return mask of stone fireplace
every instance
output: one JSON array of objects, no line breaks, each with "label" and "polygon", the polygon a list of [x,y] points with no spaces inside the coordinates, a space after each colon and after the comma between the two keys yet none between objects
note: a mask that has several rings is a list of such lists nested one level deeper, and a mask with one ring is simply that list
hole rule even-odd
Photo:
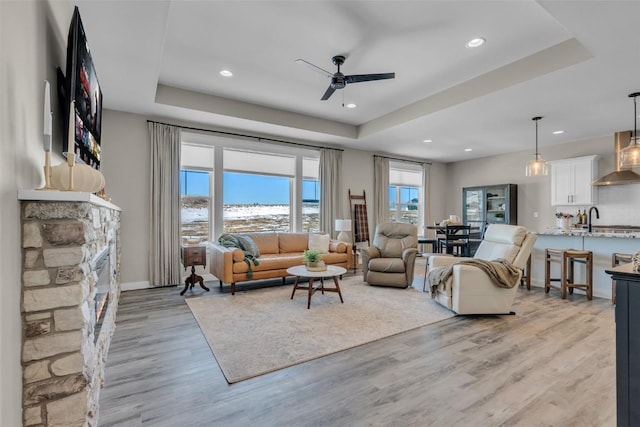
[{"label": "stone fireplace", "polygon": [[23,336],[22,358],[23,374],[23,421],[25,426],[97,426],[99,393],[104,380],[104,366],[115,324],[115,317],[120,291],[120,209],[114,205],[88,193],[20,191],[22,227],[22,302]]}]

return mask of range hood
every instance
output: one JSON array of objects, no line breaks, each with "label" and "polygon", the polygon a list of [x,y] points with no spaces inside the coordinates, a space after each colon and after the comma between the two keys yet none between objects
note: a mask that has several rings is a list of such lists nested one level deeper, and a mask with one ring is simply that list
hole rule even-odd
[{"label": "range hood", "polygon": [[628,146],[631,141],[631,131],[615,132],[615,158],[616,170],[592,182],[592,185],[597,186],[603,186],[640,183],[640,175],[627,168],[621,168],[620,165],[619,154],[622,149]]}]

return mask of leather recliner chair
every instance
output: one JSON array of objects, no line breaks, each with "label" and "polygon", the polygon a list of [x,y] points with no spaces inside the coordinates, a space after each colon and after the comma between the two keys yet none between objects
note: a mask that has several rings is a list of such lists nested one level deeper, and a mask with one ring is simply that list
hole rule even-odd
[{"label": "leather recliner chair", "polygon": [[418,237],[416,225],[405,223],[394,222],[379,224],[376,229],[372,245],[362,252],[363,280],[369,284],[373,285],[406,288],[413,282],[414,274],[414,265],[417,254]]},{"label": "leather recliner chair", "polygon": [[[454,265],[452,275],[445,283],[438,286],[433,296],[437,302],[459,314],[509,314],[518,288],[517,284],[511,288],[499,288],[484,271],[475,266],[457,264],[461,261],[470,258],[460,257],[431,256],[428,261],[428,270],[447,265]],[[525,267],[527,260],[531,254],[537,236],[527,232],[526,228],[521,226],[498,224],[490,224],[486,230],[484,238],[480,244],[473,258],[489,261],[503,258],[522,271]],[[521,274],[516,283],[519,283]]]}]

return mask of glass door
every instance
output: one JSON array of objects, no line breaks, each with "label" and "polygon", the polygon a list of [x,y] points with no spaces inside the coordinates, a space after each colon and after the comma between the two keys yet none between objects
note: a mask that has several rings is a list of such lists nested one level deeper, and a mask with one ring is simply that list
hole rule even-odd
[{"label": "glass door", "polygon": [[507,194],[507,190],[506,186],[501,186],[497,187],[487,187],[486,200],[487,223],[506,223]]},{"label": "glass door", "polygon": [[484,188],[479,187],[477,188],[467,188],[463,189],[463,223],[471,225],[482,223],[485,221],[485,215]]}]

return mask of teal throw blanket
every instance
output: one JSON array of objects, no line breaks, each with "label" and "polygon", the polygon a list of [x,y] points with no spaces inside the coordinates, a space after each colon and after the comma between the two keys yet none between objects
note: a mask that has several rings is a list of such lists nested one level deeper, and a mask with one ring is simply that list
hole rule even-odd
[{"label": "teal throw blanket", "polygon": [[218,243],[225,247],[230,248],[237,248],[243,251],[244,255],[244,260],[247,264],[248,268],[247,274],[247,278],[251,279],[253,275],[251,263],[256,266],[259,266],[259,261],[256,254],[255,254],[250,245],[244,245],[243,242],[244,239],[250,239],[246,236],[242,236],[244,238],[240,239],[235,235],[226,233],[219,236]]}]

